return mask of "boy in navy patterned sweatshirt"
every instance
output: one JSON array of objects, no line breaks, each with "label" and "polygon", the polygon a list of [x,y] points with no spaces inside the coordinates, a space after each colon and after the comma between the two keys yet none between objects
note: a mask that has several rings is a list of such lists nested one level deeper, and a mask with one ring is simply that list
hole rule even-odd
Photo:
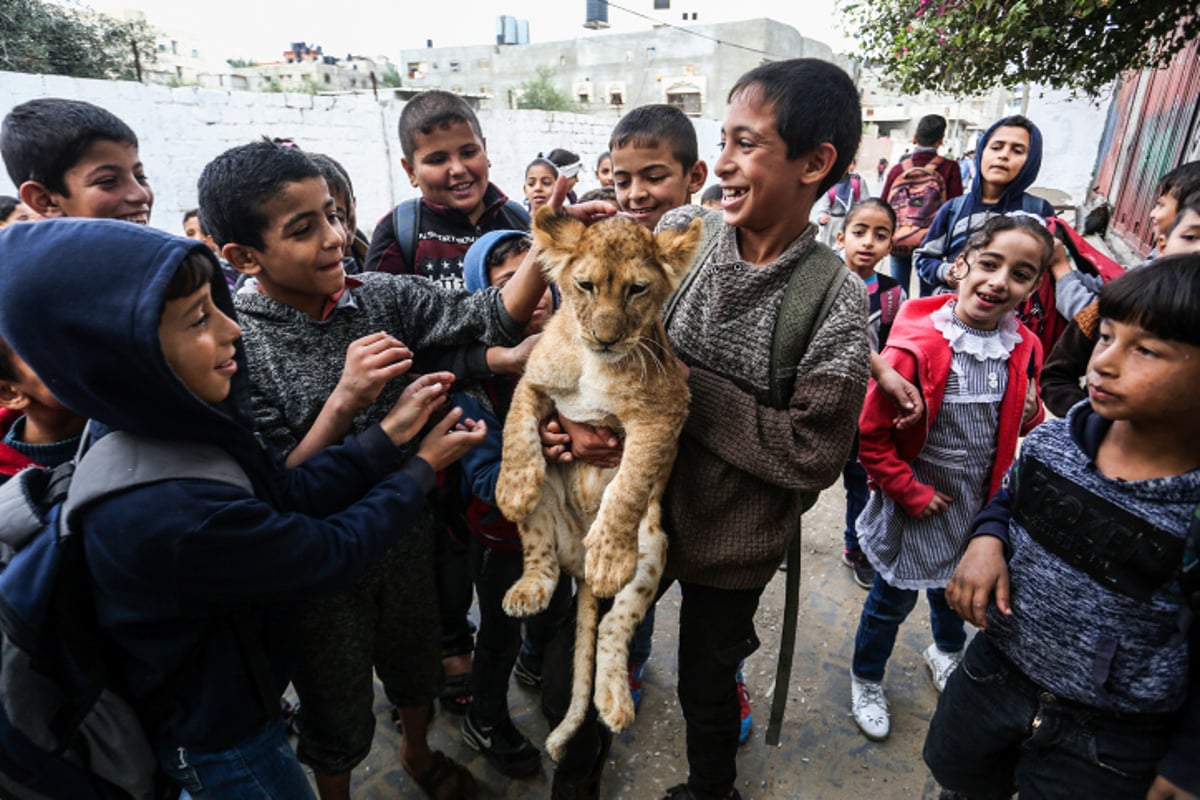
[{"label": "boy in navy patterned sweatshirt", "polygon": [[1073,406],[1066,419],[1049,421],[1032,432],[1003,486],[976,519],[971,544],[947,588],[946,601],[965,619],[982,628],[942,694],[926,740],[924,756],[939,784],[977,800],[1010,796],[1180,799],[1200,793],[1200,703],[1194,690],[1200,629],[1187,623],[1196,587],[1183,574],[1186,551],[1194,559],[1200,521],[1195,516],[1200,498],[1200,344],[1200,255],[1165,258],[1156,269],[1132,272],[1106,286],[1100,295],[1100,336],[1088,368],[1089,400]]}]

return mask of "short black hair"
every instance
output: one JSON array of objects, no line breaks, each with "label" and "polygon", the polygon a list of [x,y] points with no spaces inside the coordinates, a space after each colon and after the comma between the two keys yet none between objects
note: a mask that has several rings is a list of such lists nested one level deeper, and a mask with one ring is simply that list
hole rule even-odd
[{"label": "short black hair", "polygon": [[87,149],[98,141],[110,141],[138,147],[138,139],[130,127],[109,111],[87,102],[57,98],[39,98],[22,103],[11,110],[0,125],[0,152],[11,180],[18,187],[26,181],[35,181],[51,192],[68,196],[65,174],[80,161]]},{"label": "short black hair", "polygon": [[341,164],[328,155],[317,153],[309,153],[310,158],[316,163],[330,190],[331,194],[335,192],[344,196],[349,204],[354,202],[354,192],[352,183],[348,173]]},{"label": "short black hair", "polygon": [[1187,197],[1200,189],[1200,161],[1192,161],[1179,166],[1166,173],[1160,180],[1156,188],[1156,198],[1169,194],[1179,200]]},{"label": "short black hair", "polygon": [[698,144],[694,125],[684,112],[676,107],[664,104],[651,104],[637,107],[621,118],[613,130],[609,144],[611,151],[630,145],[637,147],[656,147],[664,144],[669,147],[674,159],[682,165],[685,174],[698,162]]},{"label": "short black hair", "polygon": [[5,195],[0,195],[0,223],[6,222],[13,213],[18,205],[22,202],[19,198]]},{"label": "short black hair", "polygon": [[1039,218],[1031,214],[1018,213],[1010,215],[998,215],[990,217],[979,230],[971,236],[963,250],[964,255],[988,246],[999,232],[1018,230],[1028,233],[1041,244],[1042,258],[1038,268],[1039,275],[1047,270],[1053,258],[1054,248],[1054,237]]},{"label": "short black hair", "polygon": [[787,145],[787,158],[792,159],[814,151],[821,143],[832,143],[837,155],[834,164],[818,188],[818,195],[830,189],[844,177],[861,141],[862,113],[858,91],[845,71],[831,63],[812,57],[766,63],[748,72],[738,79],[728,94],[728,103],[743,94],[756,93],[762,102],[772,107],[778,133]]},{"label": "short black hair", "polygon": [[455,123],[467,123],[482,142],[483,136],[478,119],[469,104],[460,96],[442,90],[428,90],[420,93],[406,103],[401,113],[398,124],[399,139],[404,157],[411,161],[416,147],[417,134],[430,135],[436,128],[448,128]]},{"label": "short black hair", "polygon": [[844,220],[844,226],[849,227],[853,218],[859,211],[866,210],[870,208],[881,209],[889,218],[894,233],[897,223],[897,217],[893,208],[885,201],[879,198],[868,198],[853,205],[846,214]]},{"label": "short black hair", "polygon": [[187,221],[192,218],[197,218],[199,224],[200,230],[203,235],[207,235],[203,225],[203,221],[199,219],[199,208],[194,208],[184,212],[181,223],[186,228]]},{"label": "short black hair", "polygon": [[166,287],[163,298],[164,302],[188,296],[210,283],[217,267],[210,251],[197,249],[188,253],[182,261]]},{"label": "short black hair", "polygon": [[219,155],[203,168],[198,185],[201,223],[220,247],[232,243],[262,249],[264,245],[263,232],[269,221],[263,207],[285,184],[323,177],[320,169],[310,156],[298,148],[280,145],[265,139],[232,148]]},{"label": "short black hair", "polygon": [[1099,294],[1099,314],[1101,318],[1138,326],[1161,338],[1200,346],[1200,254],[1183,254],[1159,259],[1149,266],[1132,270],[1105,285]]},{"label": "short black hair", "polygon": [[616,195],[615,190],[611,187],[600,187],[588,191],[578,198],[579,203],[589,202],[598,200],[616,203]]},{"label": "short black hair", "polygon": [[723,196],[723,191],[720,184],[713,184],[704,190],[700,199],[701,204],[708,202],[719,202]]},{"label": "short black hair", "polygon": [[919,120],[915,136],[917,144],[924,147],[933,147],[943,141],[947,124],[945,117],[937,114],[930,114],[924,116]]},{"label": "short black hair", "polygon": [[526,252],[532,248],[532,239],[528,236],[511,236],[503,239],[490,249],[485,259],[485,268],[490,269],[498,267],[513,254]]},{"label": "short black hair", "polygon": [[1200,216],[1200,188],[1185,196],[1179,201],[1177,212],[1168,229],[1168,237],[1180,224],[1186,211],[1190,211]]}]

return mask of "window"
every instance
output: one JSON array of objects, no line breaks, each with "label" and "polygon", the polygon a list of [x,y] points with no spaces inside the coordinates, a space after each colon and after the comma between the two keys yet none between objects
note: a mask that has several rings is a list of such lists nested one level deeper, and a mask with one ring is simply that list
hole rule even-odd
[{"label": "window", "polygon": [[654,10],[664,10],[670,8],[670,0],[654,0]]},{"label": "window", "polygon": [[325,73],[323,76],[324,81],[327,85],[331,83],[331,76],[329,73]]},{"label": "window", "polygon": [[609,104],[615,106],[621,106],[624,104],[623,97],[623,93],[614,91],[610,93]]},{"label": "window", "polygon": [[199,58],[199,53],[198,49],[194,48],[191,51],[191,57],[195,59],[195,58]]},{"label": "window", "polygon": [[461,72],[461,62],[456,60],[449,61],[449,68],[452,73],[456,73]]},{"label": "window", "polygon": [[668,92],[667,99],[668,104],[682,111],[689,116],[699,116],[701,112],[701,97],[699,92],[692,91]]}]

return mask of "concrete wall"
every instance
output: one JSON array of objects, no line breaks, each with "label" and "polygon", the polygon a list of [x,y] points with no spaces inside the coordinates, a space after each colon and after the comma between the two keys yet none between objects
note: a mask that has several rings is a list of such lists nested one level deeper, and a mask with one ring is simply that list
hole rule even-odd
[{"label": "concrete wall", "polygon": [[1103,97],[1098,105],[1083,98],[1071,99],[1068,91],[1051,89],[1047,87],[1032,87],[1027,116],[1040,128],[1043,138],[1043,152],[1042,165],[1033,189],[1048,189],[1063,193],[1066,199],[1054,197],[1052,203],[1079,206],[1086,202],[1096,155],[1104,129],[1110,97]]},{"label": "concrete wall", "polygon": [[[353,179],[358,200],[360,225],[368,230],[399,201],[417,195],[400,165],[401,154],[396,131],[402,103],[391,99],[377,101],[369,94],[323,96],[220,91],[11,73],[0,73],[0,116],[25,100],[53,96],[84,100],[107,108],[127,122],[140,137],[140,153],[156,197],[151,224],[166,230],[180,233],[182,213],[196,205],[196,182],[204,165],[222,151],[260,136],[291,137],[305,150],[327,153],[343,164]],[[579,185],[580,193],[596,186],[591,170],[597,156],[605,150],[615,117],[530,111],[483,111],[478,115],[489,146],[492,181],[519,201],[525,166],[539,152],[561,146],[581,154],[588,168]],[[717,151],[718,124],[696,119],[701,157],[714,158]],[[0,194],[16,194],[6,174],[0,176]]]}]

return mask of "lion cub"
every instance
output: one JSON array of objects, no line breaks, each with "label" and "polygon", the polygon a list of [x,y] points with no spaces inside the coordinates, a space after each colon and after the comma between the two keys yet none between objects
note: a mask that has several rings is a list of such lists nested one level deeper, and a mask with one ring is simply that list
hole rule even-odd
[{"label": "lion cub", "polygon": [[[499,509],[520,527],[525,572],[504,597],[504,611],[513,616],[529,616],[546,608],[562,570],[578,580],[577,631],[572,698],[566,717],[547,739],[549,753],[557,760],[585,715],[595,668],[595,701],[600,717],[612,730],[623,730],[635,718],[626,672],[628,641],[654,598],[665,562],[667,545],[659,506],[675,457],[690,398],[683,369],[670,350],[660,310],[691,263],[702,234],[699,219],[685,231],[664,231],[656,235],[627,219],[615,218],[590,226],[541,208],[535,215],[534,234],[548,278],[558,283],[562,304],[531,353],[524,375],[515,391],[504,428],[502,465],[495,490]],[[539,436],[538,423],[556,409],[570,419],[612,429],[625,439],[620,467],[606,469],[579,462],[546,465]],[[597,597],[615,596],[614,605],[597,628]]]}]

